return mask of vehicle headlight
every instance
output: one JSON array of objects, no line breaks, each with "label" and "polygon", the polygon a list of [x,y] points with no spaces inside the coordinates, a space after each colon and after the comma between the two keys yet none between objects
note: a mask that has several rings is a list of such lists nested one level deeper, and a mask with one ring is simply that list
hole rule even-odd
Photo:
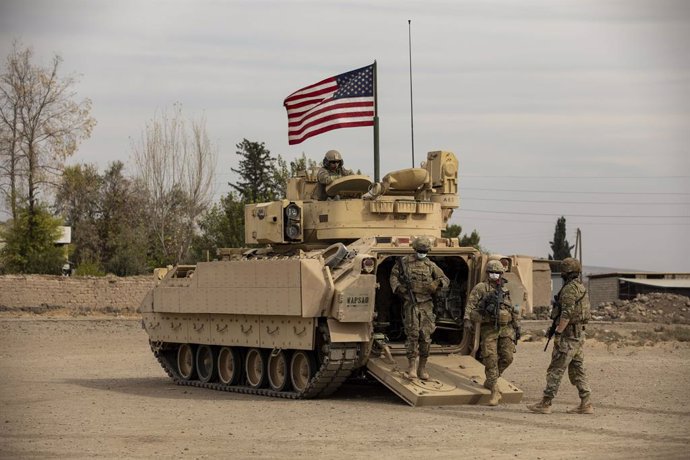
[{"label": "vehicle headlight", "polygon": [[300,214],[300,210],[299,207],[294,204],[289,204],[285,209],[285,214],[288,219],[299,219]]},{"label": "vehicle headlight", "polygon": [[300,225],[295,223],[291,224],[289,224],[286,228],[285,233],[286,231],[286,236],[291,239],[298,239],[300,235]]}]

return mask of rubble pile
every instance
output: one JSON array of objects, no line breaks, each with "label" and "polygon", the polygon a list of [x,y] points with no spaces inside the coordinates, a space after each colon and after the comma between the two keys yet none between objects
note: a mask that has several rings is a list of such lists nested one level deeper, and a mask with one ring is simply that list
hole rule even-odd
[{"label": "rubble pile", "polygon": [[676,294],[662,293],[639,294],[634,300],[618,300],[611,302],[604,302],[592,309],[592,320],[599,321],[642,322],[652,322],[666,324],[690,324],[690,298]]}]

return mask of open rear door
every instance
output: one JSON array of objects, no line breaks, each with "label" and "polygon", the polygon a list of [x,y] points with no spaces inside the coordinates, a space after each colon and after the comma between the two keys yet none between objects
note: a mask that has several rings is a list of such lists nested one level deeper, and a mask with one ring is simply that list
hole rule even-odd
[{"label": "open rear door", "polygon": [[[426,369],[430,375],[430,379],[426,381],[418,379],[411,381],[404,378],[402,373],[407,367],[407,360],[405,356],[389,357],[378,357],[370,358],[367,364],[368,372],[406,402],[412,406],[449,405],[466,404],[486,404],[490,398],[490,391],[483,387],[485,376],[483,365],[470,356],[454,354],[431,355],[428,360]],[[499,390],[502,394],[501,403],[517,403],[521,401],[523,395],[522,391],[501,377],[498,382]]]}]

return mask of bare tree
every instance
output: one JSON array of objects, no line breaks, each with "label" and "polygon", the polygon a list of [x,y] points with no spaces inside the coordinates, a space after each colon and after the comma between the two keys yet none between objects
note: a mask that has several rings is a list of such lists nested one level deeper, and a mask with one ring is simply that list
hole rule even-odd
[{"label": "bare tree", "polygon": [[[80,141],[89,137],[96,122],[90,115],[91,101],[87,99],[77,102],[74,88],[76,81],[74,76],[59,77],[60,57],[56,54],[47,68],[32,64],[32,48],[23,48],[15,41],[12,53],[7,58],[5,71],[0,77],[0,147],[0,180],[3,194],[10,208],[13,219],[17,217],[17,210],[20,205],[28,204],[29,221],[33,215],[40,188],[46,185],[55,183],[54,178],[62,172],[66,158],[75,152]],[[32,228],[29,224],[29,234]]]},{"label": "bare tree", "polygon": [[183,117],[181,105],[175,104],[170,115],[165,110],[159,113],[147,124],[140,141],[132,146],[140,180],[144,185],[151,202],[150,211],[151,215],[150,224],[156,239],[156,245],[161,254],[161,262],[178,263],[187,256],[195,231],[197,218],[208,208],[213,194],[213,173],[215,169],[217,154],[208,137],[205,118],[189,121],[189,128]]}]

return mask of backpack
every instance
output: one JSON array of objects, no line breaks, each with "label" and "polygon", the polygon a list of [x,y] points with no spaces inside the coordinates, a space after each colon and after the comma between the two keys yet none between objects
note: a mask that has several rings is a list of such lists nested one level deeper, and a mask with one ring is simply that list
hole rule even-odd
[{"label": "backpack", "polygon": [[578,319],[578,322],[584,324],[588,323],[591,319],[591,308],[587,289],[580,283],[578,283],[578,288],[581,286],[584,292],[578,299],[575,303],[573,314],[573,318]]}]

